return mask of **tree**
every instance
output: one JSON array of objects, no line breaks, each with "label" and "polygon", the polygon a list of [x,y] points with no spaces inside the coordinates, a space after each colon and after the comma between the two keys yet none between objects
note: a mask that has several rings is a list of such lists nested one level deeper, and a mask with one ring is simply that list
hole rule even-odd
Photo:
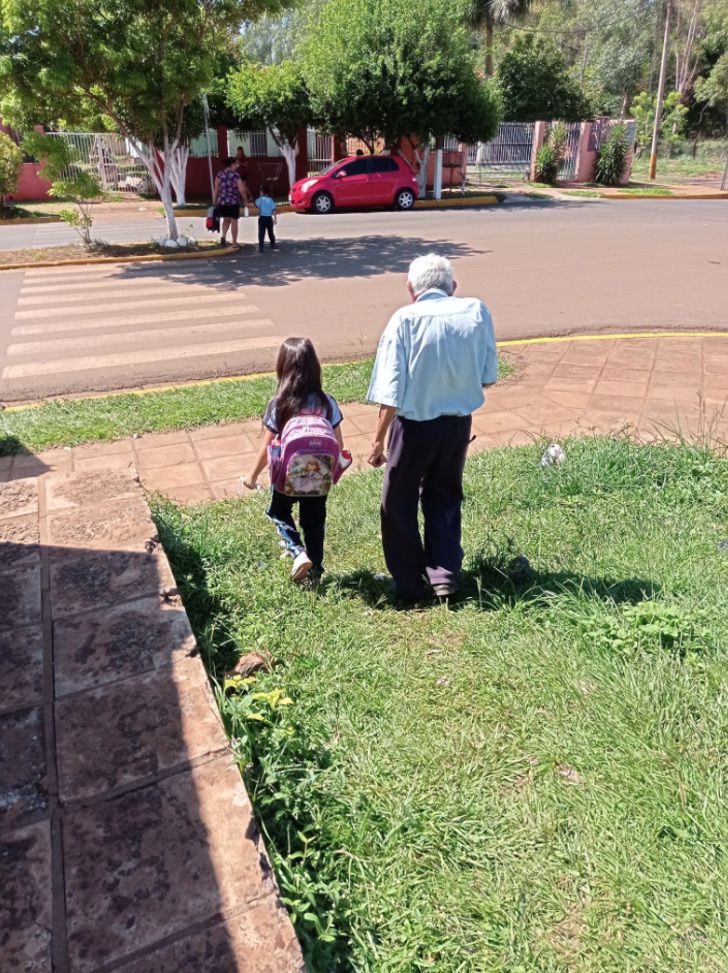
[{"label": "tree", "polygon": [[433,0],[422,7],[411,0],[329,0],[301,51],[304,78],[309,91],[314,118],[325,130],[340,136],[355,135],[372,148],[378,136],[391,148],[404,136],[416,137],[421,145],[449,134],[468,141],[493,137],[498,121],[498,100],[492,86],[476,77],[473,52],[459,12],[448,0]]},{"label": "tree", "polygon": [[504,119],[512,121],[529,121],[559,119],[567,121],[581,120],[589,116],[590,110],[587,100],[579,85],[570,77],[565,59],[555,46],[530,34],[517,39],[510,51],[504,56],[498,68],[497,79],[503,105]]},{"label": "tree", "polygon": [[309,96],[299,64],[291,59],[276,65],[245,64],[229,75],[228,88],[228,103],[239,119],[238,123],[241,128],[259,129],[263,128],[269,131],[286,160],[290,187],[295,181],[296,158],[299,152],[298,138],[300,129],[308,124],[312,119]]},{"label": "tree", "polygon": [[17,187],[20,169],[23,159],[23,153],[13,140],[6,133],[0,133],[0,208],[4,208],[5,202],[5,197],[11,195]]},{"label": "tree", "polygon": [[44,161],[43,175],[51,181],[50,196],[64,198],[70,197],[76,204],[76,210],[68,209],[60,210],[59,217],[76,230],[85,246],[91,246],[91,227],[93,223],[92,210],[93,203],[104,195],[103,191],[96,173],[80,164],[78,154],[62,136],[44,134],[33,132],[24,139],[24,145],[28,153]]},{"label": "tree", "polygon": [[[671,91],[665,97],[663,105],[662,119],[660,125],[660,140],[670,144],[674,143],[684,132],[687,109],[681,102],[679,92]],[[636,122],[635,144],[637,148],[642,148],[651,142],[655,118],[656,98],[645,91],[636,96],[632,105],[632,114]]]},{"label": "tree", "polygon": [[495,26],[501,24],[508,24],[521,19],[527,14],[531,7],[531,0],[466,0],[465,9],[466,22],[473,28],[484,33],[485,51],[485,73],[488,78],[493,77],[493,39]]},{"label": "tree", "polygon": [[218,51],[232,43],[242,24],[264,9],[277,6],[278,0],[35,0],[0,0],[0,92],[0,113],[28,129],[34,124],[85,124],[91,112],[104,114],[116,130],[131,142],[150,173],[164,206],[171,239],[178,237],[172,202],[172,160],[183,138],[186,110],[212,81]]}]

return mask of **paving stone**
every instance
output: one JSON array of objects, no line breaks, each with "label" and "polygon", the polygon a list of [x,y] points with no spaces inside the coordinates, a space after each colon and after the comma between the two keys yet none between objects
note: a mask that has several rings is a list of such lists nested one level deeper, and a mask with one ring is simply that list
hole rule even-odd
[{"label": "paving stone", "polygon": [[0,715],[0,833],[4,833],[46,815],[48,807],[44,727],[42,707],[30,707]]},{"label": "paving stone", "polygon": [[131,439],[123,439],[115,441],[95,443],[74,447],[74,460],[83,459],[87,459],[92,457],[117,455],[121,454],[126,455],[131,459],[133,458],[133,448]]},{"label": "paving stone", "polygon": [[40,568],[36,566],[27,566],[0,573],[0,590],[3,594],[3,610],[0,614],[0,631],[28,625],[36,625],[40,622],[41,608],[40,581]]},{"label": "paving stone", "polygon": [[172,445],[176,445],[188,443],[189,439],[187,430],[177,430],[174,431],[158,433],[146,433],[140,436],[134,441],[135,447],[138,453],[150,450],[154,450]]},{"label": "paving stone", "polygon": [[113,453],[115,454],[85,457],[75,457],[74,465],[76,472],[90,473],[111,471],[126,472],[132,476],[137,473],[136,465],[132,455],[124,453]]},{"label": "paving stone", "polygon": [[121,966],[118,973],[181,973],[186,970],[198,973],[226,973],[238,970],[242,973],[306,973],[300,949],[285,908],[275,896],[270,896],[248,910],[202,931],[193,934]]},{"label": "paving stone", "polygon": [[0,837],[0,969],[12,973],[48,973],[51,969],[51,851],[49,822],[42,822],[17,829]]},{"label": "paving stone", "polygon": [[255,447],[250,437],[238,433],[225,435],[207,439],[200,439],[195,442],[195,452],[198,459],[211,459],[223,456],[233,456],[252,452]]},{"label": "paving stone", "polygon": [[15,479],[0,484],[0,520],[10,517],[37,514],[38,508],[38,495],[37,480],[26,478],[24,479]]},{"label": "paving stone", "polygon": [[548,380],[544,386],[544,390],[547,396],[554,391],[571,391],[588,393],[592,392],[596,384],[595,378],[561,378],[553,377]]},{"label": "paving stone", "polygon": [[609,362],[605,367],[601,376],[602,380],[613,381],[617,381],[627,383],[634,383],[640,385],[646,385],[649,380],[651,372],[649,368],[642,369],[623,366]]},{"label": "paving stone", "polygon": [[46,507],[49,512],[70,508],[75,508],[133,496],[139,493],[139,488],[134,479],[134,473],[110,469],[109,472],[102,474],[97,471],[85,471],[74,473],[55,475],[45,479],[46,499]]},{"label": "paving stone", "polygon": [[143,497],[139,495],[105,504],[60,512],[49,516],[47,520],[48,539],[52,544],[76,548],[134,550],[143,551],[149,540],[156,537],[156,530]]},{"label": "paving stone", "polygon": [[185,612],[173,606],[164,605],[159,597],[150,597],[116,606],[99,613],[87,613],[56,622],[54,626],[54,654],[55,688],[58,697],[86,688],[91,688],[167,665],[173,653],[197,653],[196,644]]},{"label": "paving stone", "polygon": [[39,625],[0,631],[0,710],[4,711],[16,709],[40,702],[42,697],[43,651],[42,633]]},{"label": "paving stone", "polygon": [[239,434],[247,436],[257,437],[260,430],[260,419],[241,422],[227,423],[202,427],[197,429],[190,430],[189,435],[191,440],[196,443],[223,436],[225,437]]},{"label": "paving stone", "polygon": [[647,387],[647,382],[638,383],[634,382],[626,382],[615,380],[601,379],[597,384],[595,390],[596,394],[601,395],[630,396],[638,398],[646,393]]},{"label": "paving stone", "polygon": [[137,448],[137,465],[140,471],[173,466],[196,461],[195,453],[191,444],[187,442],[172,445],[160,446],[149,449]]},{"label": "paving stone", "polygon": [[35,454],[29,453],[23,453],[15,455],[12,471],[12,478],[17,479],[24,477],[38,477],[51,472],[65,472],[71,469],[72,457],[71,450],[59,449],[54,449]]},{"label": "paving stone", "polygon": [[275,892],[270,866],[253,824],[250,805],[239,772],[227,755],[114,799],[79,808],[63,821],[63,842],[66,866],[66,892],[68,943],[71,969],[82,973],[119,959],[171,936],[182,936],[192,924],[243,910],[247,902]]},{"label": "paving stone", "polygon": [[[171,665],[93,690],[67,696],[56,703],[57,753],[60,795],[63,801],[94,797],[108,790],[153,776],[209,754],[228,749],[201,659],[183,657],[176,662],[173,654]],[[103,733],[99,734],[99,714],[103,714]]]},{"label": "paving stone", "polygon": [[166,557],[161,549],[153,552],[115,551],[80,551],[76,549],[51,548],[51,605],[53,617],[58,619],[90,609],[116,605],[120,602],[162,592],[175,587],[175,582]]},{"label": "paving stone", "polygon": [[198,485],[205,482],[205,477],[200,464],[195,461],[191,461],[177,466],[165,467],[141,472],[142,482],[147,489],[153,492],[165,492],[170,489],[176,489],[180,487]]},{"label": "paving stone", "polygon": [[39,564],[40,555],[38,518],[36,514],[31,514],[15,517],[0,518],[0,571],[11,568],[15,569]]},{"label": "paving stone", "polygon": [[597,379],[602,369],[601,365],[595,365],[589,361],[570,362],[565,360],[556,365],[553,371],[553,379]]},{"label": "paving stone", "polygon": [[245,473],[248,460],[243,460],[240,454],[209,460],[203,460],[202,465],[209,480],[213,481],[217,481],[236,476],[240,476]]}]

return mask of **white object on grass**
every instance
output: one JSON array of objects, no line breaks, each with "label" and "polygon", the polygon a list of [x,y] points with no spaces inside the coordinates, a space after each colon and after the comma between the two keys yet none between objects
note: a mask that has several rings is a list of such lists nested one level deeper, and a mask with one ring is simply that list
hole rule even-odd
[{"label": "white object on grass", "polygon": [[566,457],[563,449],[558,443],[551,443],[544,452],[541,459],[541,466],[544,467],[551,465],[559,465],[563,463]]}]

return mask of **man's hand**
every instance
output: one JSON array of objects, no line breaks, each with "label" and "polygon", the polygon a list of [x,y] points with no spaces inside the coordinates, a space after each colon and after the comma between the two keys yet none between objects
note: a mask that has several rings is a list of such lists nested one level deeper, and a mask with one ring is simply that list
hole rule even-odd
[{"label": "man's hand", "polygon": [[383,442],[377,440],[372,443],[371,451],[368,460],[369,465],[377,469],[386,463],[386,457]]}]

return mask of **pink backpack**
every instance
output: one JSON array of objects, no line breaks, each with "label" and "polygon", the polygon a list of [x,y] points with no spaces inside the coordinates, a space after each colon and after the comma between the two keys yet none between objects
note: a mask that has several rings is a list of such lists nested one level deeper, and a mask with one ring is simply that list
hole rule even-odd
[{"label": "pink backpack", "polygon": [[340,478],[348,463],[342,462],[343,458],[330,421],[322,415],[302,414],[292,418],[286,423],[279,440],[273,441],[268,451],[271,483],[277,491],[292,497],[317,497],[326,496],[332,487]]}]

